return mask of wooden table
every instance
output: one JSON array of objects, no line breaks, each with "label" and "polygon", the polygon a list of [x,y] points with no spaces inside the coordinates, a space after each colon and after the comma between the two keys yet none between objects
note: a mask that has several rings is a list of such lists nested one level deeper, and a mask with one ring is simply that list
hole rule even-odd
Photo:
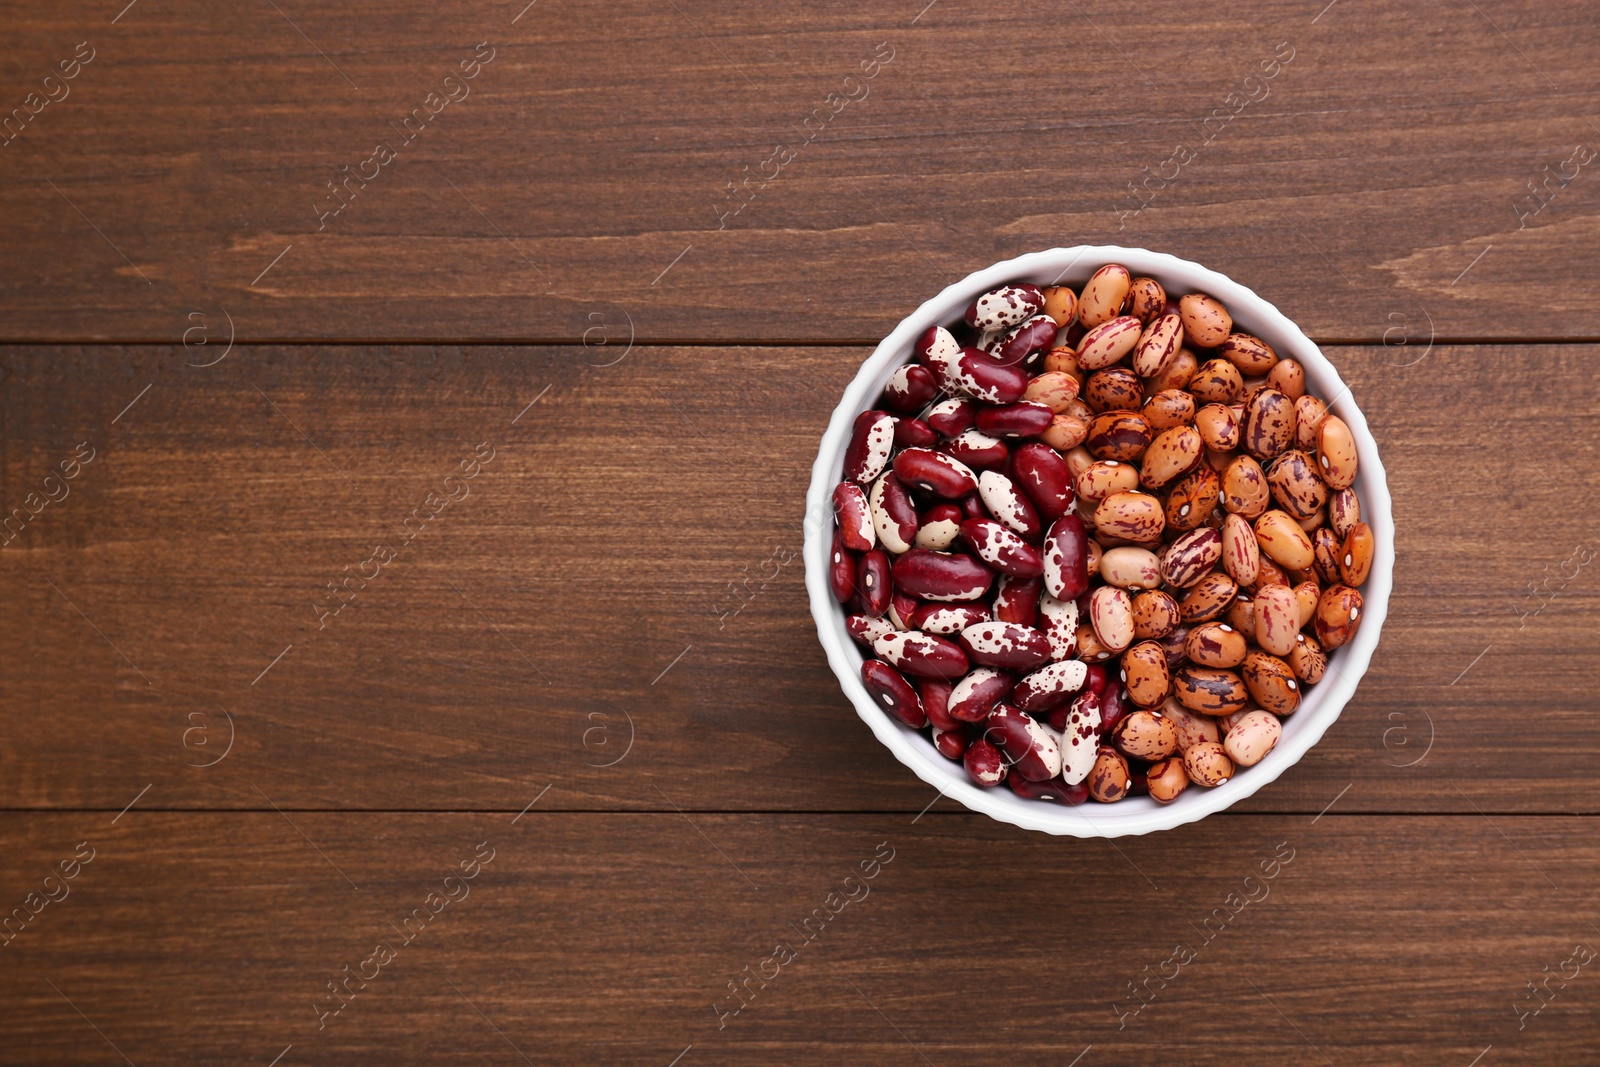
[{"label": "wooden table", "polygon": [[[1600,1060],[1600,710],[1595,506],[1600,290],[1596,8],[1494,0],[1413,9],[1356,3],[926,4],[529,3],[94,0],[7,12],[0,127],[0,505],[6,515],[0,645],[0,909],[25,908],[0,946],[0,1063],[960,1064],[1593,1064]],[[1116,842],[1047,839],[941,803],[864,730],[823,661],[806,607],[798,548],[808,466],[835,398],[877,338],[940,286],[994,260],[1058,244],[1114,242],[1193,257],[1252,286],[1304,326],[1338,365],[1379,437],[1395,498],[1399,564],[1385,639],[1355,700],[1307,758],[1244,805],[1183,830]]]}]

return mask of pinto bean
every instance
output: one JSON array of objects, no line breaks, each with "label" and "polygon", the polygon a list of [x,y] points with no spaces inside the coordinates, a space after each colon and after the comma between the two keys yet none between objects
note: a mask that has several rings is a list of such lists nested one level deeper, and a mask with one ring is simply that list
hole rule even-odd
[{"label": "pinto bean", "polygon": [[1327,487],[1318,475],[1309,455],[1297,449],[1291,449],[1280,454],[1273,462],[1266,475],[1273,498],[1281,508],[1298,520],[1307,520],[1318,516],[1327,499]]},{"label": "pinto bean", "polygon": [[1330,415],[1323,420],[1318,430],[1317,445],[1319,467],[1324,481],[1333,489],[1346,489],[1353,483],[1357,473],[1358,455],[1353,435],[1347,424],[1336,416]]},{"label": "pinto bean", "polygon": [[1231,317],[1221,302],[1207,295],[1192,292],[1182,297],[1179,302],[1179,309],[1185,334],[1198,348],[1212,348],[1222,344],[1228,337],[1233,325]]},{"label": "pinto bean", "polygon": [[1227,359],[1245,375],[1264,375],[1273,370],[1280,360],[1270,345],[1250,334],[1233,332],[1218,347],[1218,354]]},{"label": "pinto bean", "polygon": [[1127,297],[1127,313],[1137,318],[1143,323],[1148,324],[1161,314],[1167,303],[1167,295],[1161,284],[1154,279],[1146,276],[1132,278]]},{"label": "pinto bean", "polygon": [[1135,637],[1139,639],[1161,638],[1172,632],[1178,625],[1180,617],[1177,601],[1169,594],[1158,589],[1150,589],[1133,596],[1132,603]]},{"label": "pinto bean", "polygon": [[1190,665],[1179,668],[1173,675],[1173,692],[1181,704],[1193,711],[1216,716],[1224,715],[1243,709],[1250,694],[1239,674],[1231,670]]},{"label": "pinto bean", "polygon": [[1174,484],[1167,497],[1164,514],[1166,526],[1178,531],[1188,531],[1196,529],[1210,521],[1222,495],[1223,483],[1217,471],[1209,464],[1201,463]]},{"label": "pinto bean", "polygon": [[1231,668],[1239,666],[1245,660],[1249,647],[1246,636],[1227,623],[1214,621],[1197,625],[1189,631],[1184,647],[1185,655],[1197,665],[1215,668]]},{"label": "pinto bean", "polygon": [[1344,585],[1334,585],[1324,591],[1320,599],[1314,621],[1317,639],[1325,649],[1335,649],[1347,643],[1355,634],[1360,624],[1363,600],[1359,591]]},{"label": "pinto bean", "polygon": [[1131,288],[1132,277],[1125,267],[1110,263],[1096,271],[1085,284],[1078,301],[1078,319],[1087,330],[1116,318]]},{"label": "pinto bean", "polygon": [[1288,664],[1279,658],[1264,652],[1251,652],[1241,666],[1240,672],[1250,697],[1264,709],[1280,716],[1290,715],[1297,708],[1301,698],[1298,682]]},{"label": "pinto bean", "polygon": [[1198,367],[1185,388],[1200,402],[1230,404],[1238,398],[1243,386],[1243,381],[1238,369],[1226,360],[1218,358],[1211,360]]},{"label": "pinto bean", "polygon": [[[1165,701],[1171,688],[1171,680],[1165,654],[1160,645],[1153,641],[1144,641],[1130,647],[1123,655],[1121,676],[1127,696],[1135,704],[1143,708],[1157,707]],[[1158,756],[1138,756],[1144,759],[1158,758]],[[1139,755],[1130,751],[1129,755]]]},{"label": "pinto bean", "polygon": [[1260,388],[1246,406],[1240,442],[1248,453],[1259,460],[1270,460],[1291,446],[1295,442],[1296,419],[1293,401],[1275,389]]}]

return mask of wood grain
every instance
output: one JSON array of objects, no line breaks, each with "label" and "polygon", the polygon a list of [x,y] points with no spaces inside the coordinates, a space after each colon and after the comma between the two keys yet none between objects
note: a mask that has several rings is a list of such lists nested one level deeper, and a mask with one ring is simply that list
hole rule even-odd
[{"label": "wood grain", "polygon": [[[932,794],[869,736],[823,661],[802,591],[800,501],[832,402],[867,353],[857,348],[635,348],[623,357],[604,348],[241,348],[211,368],[192,367],[193,348],[11,348],[0,361],[0,495],[9,514],[80,441],[97,457],[4,549],[1,702],[28,712],[0,719],[0,802],[6,807],[119,809],[148,784],[142,808],[518,809],[550,782],[566,809],[920,811]],[[1320,745],[1245,810],[1317,813],[1337,795],[1342,811],[1593,812],[1600,806],[1595,571],[1573,560],[1595,545],[1593,421],[1600,411],[1591,347],[1436,347],[1407,367],[1385,346],[1330,350],[1380,441],[1400,531],[1395,595],[1379,651],[1356,697]],[[328,583],[359,574],[380,544],[397,555],[335,616]],[[421,527],[409,518],[428,493],[469,492]],[[444,480],[485,441],[495,454],[471,482]]]},{"label": "wood grain", "polygon": [[[964,814],[796,815],[554,814],[537,808],[525,815],[296,813],[129,813],[113,826],[107,813],[34,814],[10,819],[3,832],[5,905],[17,905],[82,841],[95,851],[60,902],[49,904],[0,950],[0,982],[7,1022],[0,1063],[169,1062],[264,1065],[287,1048],[282,1063],[519,1062],[681,1063],[1063,1064],[1263,1062],[1463,1066],[1490,1045],[1493,1064],[1588,1065],[1600,1030],[1600,986],[1592,963],[1551,982],[1540,1014],[1524,984],[1561,971],[1576,947],[1600,944],[1591,876],[1600,856],[1589,824],[1549,817],[1219,816],[1179,832],[1109,843],[1051,839]],[[333,1015],[327,983],[369,960],[381,942],[394,956]],[[493,855],[469,883],[443,881],[474,854]],[[751,978],[743,1010],[727,984],[765,970],[769,984]],[[782,941],[794,952],[786,966],[763,965]],[[1193,953],[1186,965],[1165,965],[1179,945]],[[438,913],[397,931],[417,907]],[[1141,1009],[1128,987],[1148,979]],[[448,888],[454,903],[425,903]]]},{"label": "wood grain", "polygon": [[[1509,0],[1439,12],[1262,0],[1242,18],[1171,0],[1136,8],[906,2],[872,14],[840,2],[731,10],[700,2],[342,4],[137,3],[118,14],[81,0],[8,15],[8,49],[0,61],[0,116],[19,108],[81,41],[95,51],[60,102],[46,105],[0,148],[0,209],[8,223],[0,280],[4,339],[177,342],[200,313],[252,340],[577,340],[603,320],[648,340],[873,340],[945,283],[1002,258],[1054,245],[1121,242],[1202,260],[1263,293],[1321,340],[1600,338],[1594,247],[1600,193],[1582,153],[1598,136],[1591,69],[1600,27],[1584,10]],[[495,52],[461,96],[407,138],[398,126],[482,40]],[[395,152],[331,219],[329,185],[358,170],[380,142]],[[892,59],[858,80],[880,44]],[[1150,181],[1142,209],[1127,188]]]}]

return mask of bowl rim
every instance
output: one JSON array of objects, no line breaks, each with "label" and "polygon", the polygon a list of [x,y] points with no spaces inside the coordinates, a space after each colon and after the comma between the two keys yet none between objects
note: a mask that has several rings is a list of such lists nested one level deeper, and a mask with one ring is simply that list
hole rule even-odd
[{"label": "bowl rim", "polygon": [[[1240,802],[1275,780],[1320,740],[1352,698],[1378,644],[1391,593],[1395,553],[1392,502],[1376,443],[1360,409],[1334,365],[1291,319],[1249,288],[1201,264],[1161,252],[1113,245],[1080,245],[1033,252],[993,264],[946,286],[903,319],[874,349],[845,390],[822,437],[806,499],[804,551],[806,583],[811,611],[829,664],[856,711],[882,744],[925,783],[971,810],[1024,829],[1085,838],[1137,835],[1183,826]],[[1052,278],[1037,285],[1058,284],[1082,262],[1081,280],[1104,264],[1119,263],[1136,275],[1181,279],[1185,288],[1214,296],[1254,333],[1274,335],[1279,353],[1300,360],[1319,395],[1335,397],[1328,407],[1348,424],[1357,443],[1362,519],[1372,527],[1377,545],[1371,572],[1362,589],[1364,617],[1354,639],[1329,655],[1329,672],[1291,718],[1278,746],[1264,760],[1216,788],[1188,790],[1175,802],[1161,807],[1146,798],[1130,798],[1115,805],[1064,806],[1023,799],[1004,787],[986,790],[971,783],[959,763],[939,756],[925,737],[886,714],[868,695],[859,675],[860,651],[844,626],[844,611],[833,598],[826,575],[832,527],[831,497],[854,420],[881,388],[882,381],[910,356],[913,340],[930,325],[953,323],[977,295],[1013,281]]]}]

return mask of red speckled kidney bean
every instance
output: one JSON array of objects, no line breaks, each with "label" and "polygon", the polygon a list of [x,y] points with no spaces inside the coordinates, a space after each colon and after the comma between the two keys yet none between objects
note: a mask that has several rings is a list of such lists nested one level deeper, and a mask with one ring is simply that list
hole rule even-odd
[{"label": "red speckled kidney bean", "polygon": [[1012,328],[1002,339],[995,349],[1000,362],[1007,365],[1017,364],[1033,353],[1051,347],[1059,330],[1053,319],[1048,315],[1040,314]]},{"label": "red speckled kidney bean", "polygon": [[[888,611],[888,618],[897,630],[907,630],[912,628],[909,624],[909,620],[921,603],[920,599],[898,591],[893,591]],[[858,597],[860,592],[858,587]]]},{"label": "red speckled kidney bean", "polygon": [[913,344],[913,352],[919,361],[930,368],[938,379],[940,373],[934,365],[939,362],[947,361],[959,354],[960,346],[950,331],[941,326],[933,326],[926,329]]},{"label": "red speckled kidney bean", "polygon": [[891,377],[884,390],[883,402],[890,410],[902,414],[915,412],[932,402],[938,395],[938,384],[935,375],[925,366],[913,362],[899,368]]},{"label": "red speckled kidney bean", "polygon": [[854,593],[857,573],[857,561],[853,554],[845,548],[841,534],[835,530],[829,564],[829,577],[831,590],[836,599],[842,604],[850,600]]},{"label": "red speckled kidney bean", "polygon": [[1062,781],[1069,786],[1076,786],[1087,778],[1094,763],[1098,738],[1102,729],[1102,708],[1099,694],[1086,687],[1063,709],[1055,709],[1050,714],[1052,721],[1062,721],[1063,735],[1061,744],[1063,759]]},{"label": "red speckled kidney bean", "polygon": [[1080,661],[1068,660],[1049,663],[1027,675],[1011,690],[1009,699],[1012,704],[1026,712],[1041,713],[1065,703],[1083,689],[1087,679],[1087,666]]},{"label": "red speckled kidney bean", "polygon": [[977,476],[966,464],[947,454],[923,447],[908,447],[899,452],[893,460],[894,473],[901,483],[909,487],[924,489],[946,499],[957,499],[977,489]]},{"label": "red speckled kidney bean", "polygon": [[1009,529],[991,519],[967,519],[961,526],[961,537],[982,561],[1004,574],[1024,578],[1036,577],[1042,573],[1043,564],[1038,552]]},{"label": "red speckled kidney bean", "polygon": [[837,486],[832,496],[833,507],[844,546],[853,551],[862,552],[869,551],[875,547],[876,539],[866,495],[859,485],[846,481]]},{"label": "red speckled kidney bean", "polygon": [[975,664],[1010,670],[1028,670],[1041,665],[1050,659],[1049,641],[1038,630],[998,621],[989,621],[964,629],[957,639]]},{"label": "red speckled kidney bean", "polygon": [[994,744],[1006,758],[1012,772],[1030,781],[1045,781],[1060,775],[1062,764],[1059,741],[1048,728],[1020,710],[1003,703],[996,706],[986,721],[984,738]]},{"label": "red speckled kidney bean", "polygon": [[846,624],[848,631],[857,642],[869,648],[878,637],[893,631],[895,627],[887,620],[862,614],[854,614],[847,617]]},{"label": "red speckled kidney bean", "polygon": [[1055,449],[1045,444],[1034,442],[1022,446],[1014,453],[1012,465],[1013,481],[1028,495],[1043,519],[1053,522],[1070,511],[1076,501],[1069,469],[1065,461]]},{"label": "red speckled kidney bean", "polygon": [[1054,412],[1046,405],[1026,400],[1022,400],[1012,404],[986,407],[979,410],[976,419],[976,427],[980,432],[993,437],[1035,437],[1049,427],[1054,418]]},{"label": "red speckled kidney bean", "polygon": [[1082,805],[1089,797],[1089,788],[1086,780],[1070,786],[1058,778],[1040,782],[1031,782],[1016,774],[1006,778],[1006,783],[1016,795],[1028,799],[1059,803],[1071,806]]},{"label": "red speckled kidney bean", "polygon": [[[1002,575],[993,605],[993,617],[998,621],[1034,628],[1039,620],[1041,598],[1044,594],[1043,577],[1021,578],[1011,575]],[[970,625],[983,620],[975,619]]]},{"label": "red speckled kidney bean", "polygon": [[930,357],[929,367],[941,378],[941,385],[948,392],[970,396],[989,404],[1008,404],[1019,400],[1026,390],[1030,375],[1019,365],[1010,365],[978,348],[963,348],[953,356]]},{"label": "red speckled kidney bean", "polygon": [[924,510],[919,517],[919,525],[914,547],[923,549],[944,550],[954,544],[959,534],[959,525],[966,517],[958,505],[950,503],[937,503]]},{"label": "red speckled kidney bean", "polygon": [[851,438],[843,457],[843,475],[845,479],[860,483],[870,482],[881,474],[888,462],[893,447],[894,433],[894,418],[887,413],[877,410],[868,410],[861,413],[855,420]]},{"label": "red speckled kidney bean", "polygon": [[1045,295],[1036,285],[1023,283],[999,287],[976,298],[966,311],[964,321],[970,326],[979,330],[1005,329],[1024,322],[1039,312],[1045,305]]},{"label": "red speckled kidney bean", "polygon": [[942,679],[923,678],[917,680],[916,687],[923,710],[929,721],[937,730],[961,733],[963,737],[963,751],[965,746],[963,724],[948,713],[950,695],[954,687],[950,681]]},{"label": "red speckled kidney bean", "polygon": [[967,627],[988,620],[990,614],[981,607],[968,604],[934,603],[924,603],[915,609],[908,620],[908,629],[945,636],[956,634]]},{"label": "red speckled kidney bean", "polygon": [[1002,441],[974,429],[967,429],[949,439],[942,447],[945,452],[970,467],[979,469],[996,467],[1009,460],[1009,451]]},{"label": "red speckled kidney bean", "polygon": [[[1001,621],[1016,621],[1026,625],[1036,625],[1044,633],[1051,648],[1051,659],[1059,661],[1073,658],[1078,652],[1076,633],[1079,617],[1079,608],[1073,600],[1060,600],[1046,593],[1039,599],[1038,618],[1033,624],[1017,619],[1006,619]],[[1041,590],[1044,582],[1040,578]]]},{"label": "red speckled kidney bean", "polygon": [[895,553],[903,553],[909,549],[916,536],[918,516],[909,492],[890,470],[879,477],[868,494],[868,503],[878,541],[886,549]]},{"label": "red speckled kidney bean", "polygon": [[1037,512],[1025,496],[1008,477],[996,471],[985,470],[978,475],[979,495],[990,514],[1002,524],[1028,541],[1035,541],[1043,532],[1043,525]]},{"label": "red speckled kidney bean", "polygon": [[968,657],[961,646],[944,638],[915,631],[897,631],[883,636],[874,641],[873,648],[877,655],[892,666],[904,673],[920,677],[959,678],[967,672],[969,665]]},{"label": "red speckled kidney bean", "polygon": [[953,760],[961,760],[968,746],[967,733],[965,729],[945,730],[935,726],[932,733],[932,737],[936,749],[947,758]]},{"label": "red speckled kidney bean", "polygon": [[939,442],[940,436],[931,426],[921,419],[909,418],[901,418],[896,420],[894,431],[894,444],[896,448],[914,447],[931,448]]},{"label": "red speckled kidney bean", "polygon": [[980,667],[973,670],[958,681],[954,686],[947,702],[947,709],[950,717],[964,722],[975,723],[984,721],[997,703],[1009,694],[1016,680],[1012,674],[985,667]]},{"label": "red speckled kidney bean", "polygon": [[977,406],[972,400],[965,398],[949,398],[938,403],[929,408],[923,417],[930,426],[945,437],[952,437],[974,426]]},{"label": "red speckled kidney bean", "polygon": [[1120,681],[1109,677],[1098,696],[1100,714],[1099,734],[1103,736],[1110,736],[1120,722],[1133,708]]},{"label": "red speckled kidney bean", "polygon": [[990,516],[981,498],[976,492],[963,497],[958,503],[963,513],[963,519],[968,518],[986,518]]},{"label": "red speckled kidney bean", "polygon": [[995,578],[994,572],[973,557],[957,553],[942,553],[913,548],[895,560],[892,569],[895,587],[923,599],[942,602],[956,602],[977,600],[987,593]]},{"label": "red speckled kidney bean", "polygon": [[880,616],[889,609],[893,588],[891,574],[891,566],[887,553],[880,549],[874,549],[861,557],[857,572],[856,589],[860,593],[865,613],[872,616]]},{"label": "red speckled kidney bean", "polygon": [[919,729],[928,724],[918,693],[897,670],[888,664],[877,660],[868,660],[863,663],[861,673],[863,683],[875,702],[888,710],[909,727]]},{"label": "red speckled kidney bean", "polygon": [[987,740],[979,739],[969,744],[963,757],[963,764],[969,776],[974,783],[984,788],[991,788],[1007,778],[1007,764],[1005,758],[995,746]]},{"label": "red speckled kidney bean", "polygon": [[1088,590],[1088,536],[1082,520],[1075,515],[1065,515],[1053,523],[1044,541],[1043,572],[1046,588],[1052,596],[1060,600],[1074,600]]}]

